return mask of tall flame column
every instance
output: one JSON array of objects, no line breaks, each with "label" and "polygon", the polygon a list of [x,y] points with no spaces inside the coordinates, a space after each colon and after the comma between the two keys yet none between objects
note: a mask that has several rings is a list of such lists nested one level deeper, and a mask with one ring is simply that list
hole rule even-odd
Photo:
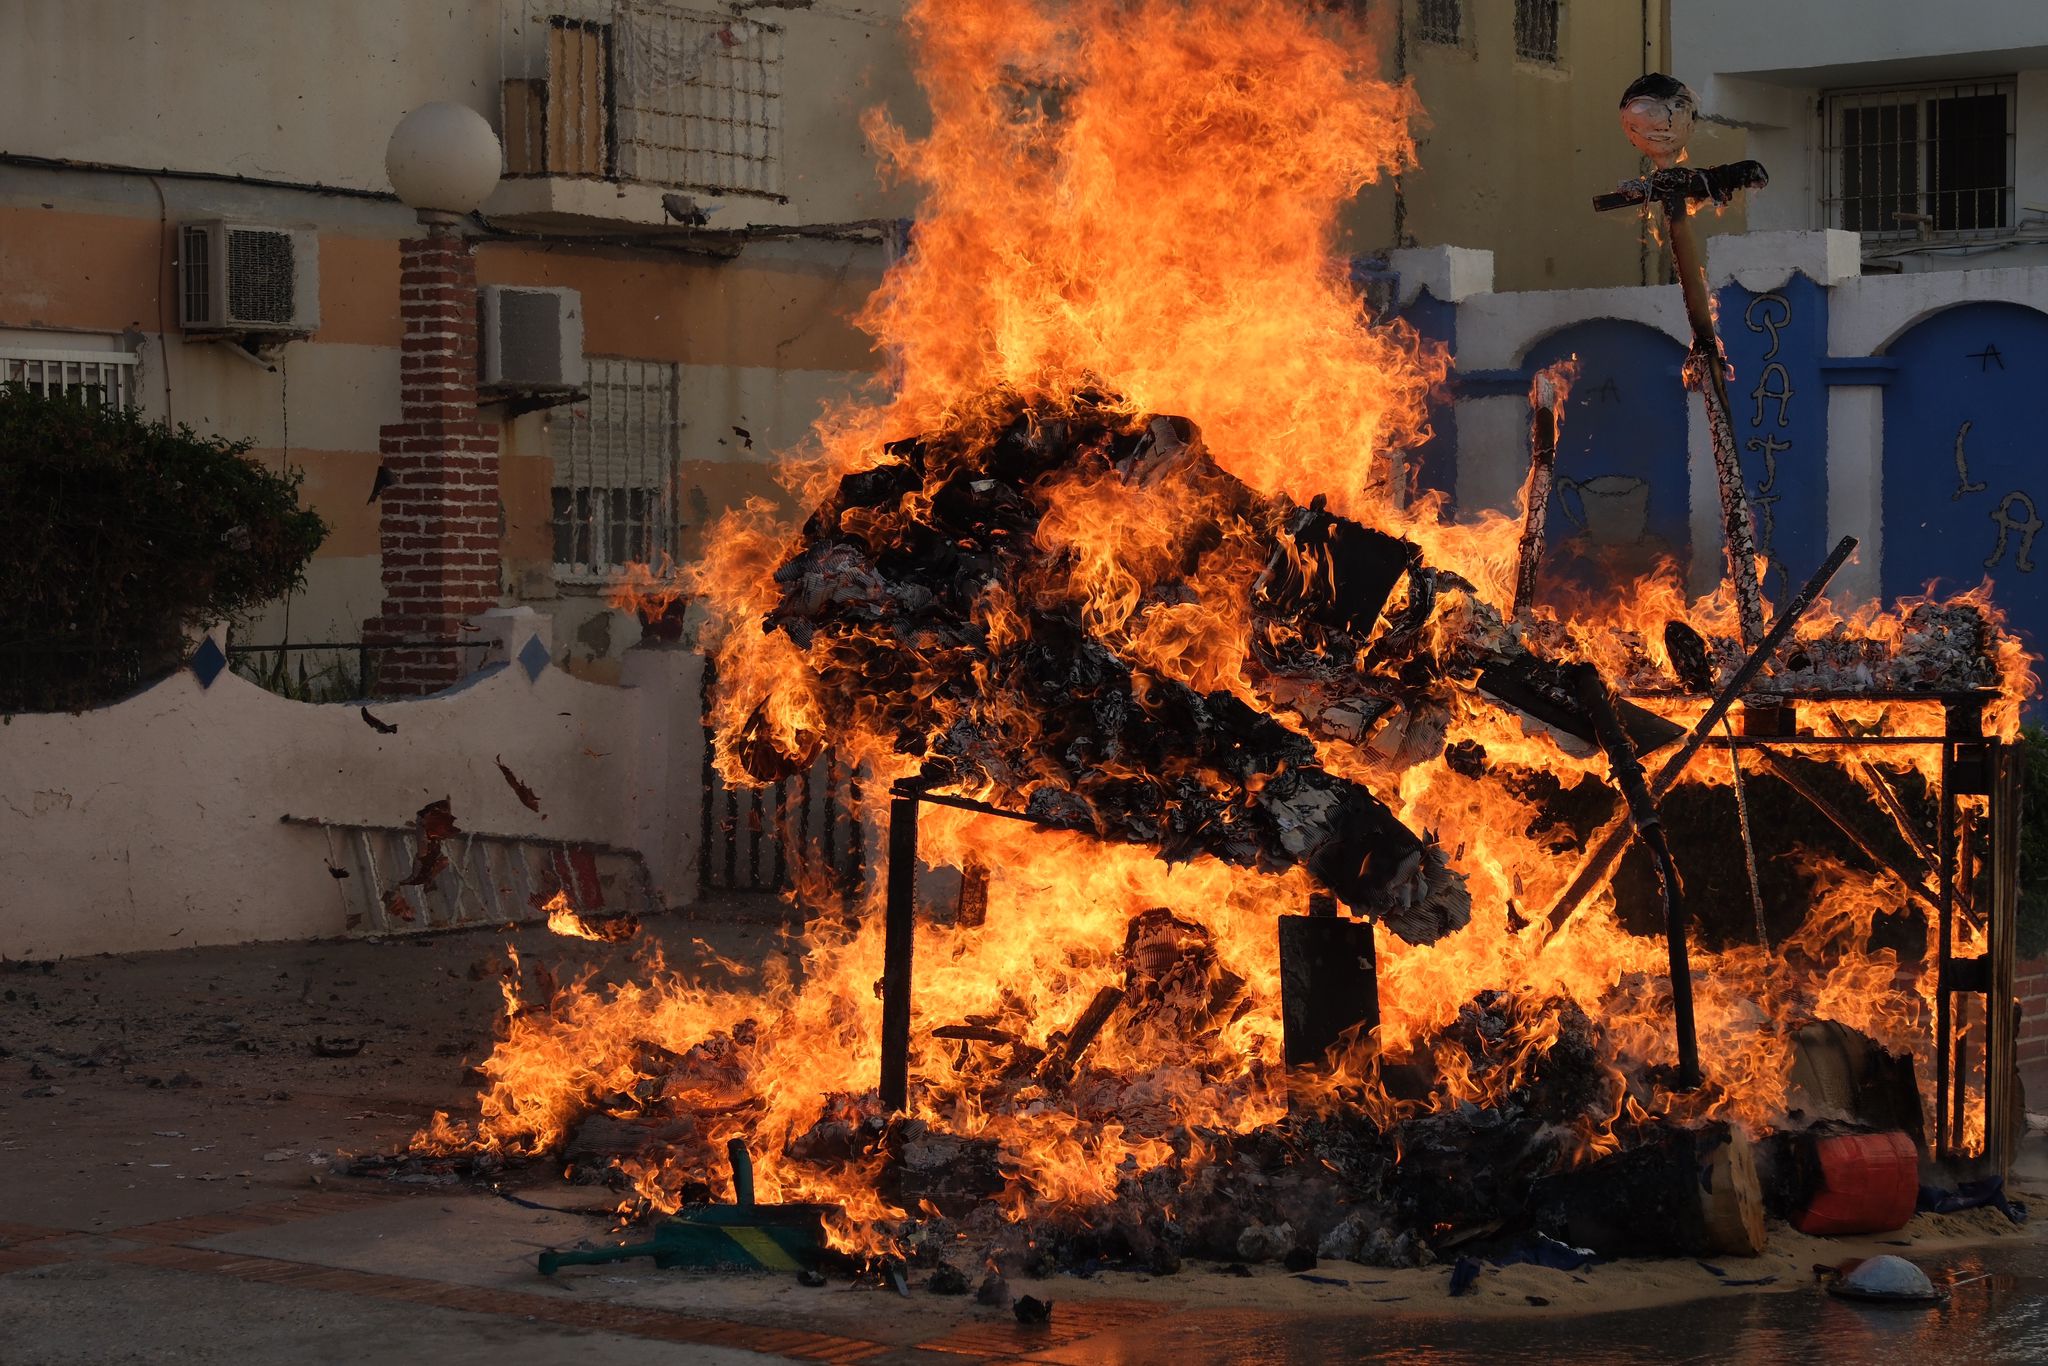
[{"label": "tall flame column", "polygon": [[383,695],[418,697],[450,686],[467,673],[464,620],[496,604],[501,588],[498,436],[479,419],[477,403],[477,284],[472,245],[461,229],[464,216],[482,204],[499,177],[500,153],[496,137],[481,116],[464,106],[436,102],[415,110],[400,123],[387,149],[387,171],[402,200],[417,211],[426,235],[402,242],[399,305],[402,324],[400,422],[380,428],[380,544],[383,599],[379,613],[364,624],[363,639],[373,650],[377,691]]}]

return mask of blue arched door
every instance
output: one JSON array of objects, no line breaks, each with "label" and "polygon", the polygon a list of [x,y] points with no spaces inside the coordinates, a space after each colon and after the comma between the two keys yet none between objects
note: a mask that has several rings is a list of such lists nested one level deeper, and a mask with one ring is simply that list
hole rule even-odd
[{"label": "blue arched door", "polygon": [[1580,367],[1565,409],[1547,528],[1550,548],[1544,571],[1546,585],[1593,589],[1631,581],[1667,556],[1685,573],[1689,557],[1689,479],[1687,449],[1687,394],[1680,379],[1686,348],[1663,332],[1632,320],[1594,319],[1569,326],[1543,339],[1527,354],[1530,373],[1576,354]]},{"label": "blue arched door", "polygon": [[1958,306],[1923,320],[1887,349],[1899,366],[1884,399],[1882,591],[1887,600],[1920,592],[1931,579],[1951,593],[1991,578],[1994,599],[2037,652],[2048,638],[2048,537],[2041,536],[2048,508],[2048,315],[2013,303],[1987,302]]}]

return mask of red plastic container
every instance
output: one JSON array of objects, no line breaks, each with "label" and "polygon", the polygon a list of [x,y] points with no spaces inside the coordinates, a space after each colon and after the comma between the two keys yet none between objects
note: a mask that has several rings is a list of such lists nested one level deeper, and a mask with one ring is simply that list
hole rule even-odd
[{"label": "red plastic container", "polygon": [[1839,1135],[1817,1139],[1814,1146],[1821,1181],[1809,1203],[1791,1219],[1794,1227],[1804,1233],[1828,1236],[1871,1233],[1901,1229],[1915,1211],[1918,1188],[1918,1151],[1911,1138],[1901,1130],[1875,1133]]}]

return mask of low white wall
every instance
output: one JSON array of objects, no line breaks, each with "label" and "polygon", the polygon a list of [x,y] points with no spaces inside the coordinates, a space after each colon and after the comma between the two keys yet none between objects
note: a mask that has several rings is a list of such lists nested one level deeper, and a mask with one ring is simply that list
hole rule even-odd
[{"label": "low white wall", "polygon": [[[384,735],[365,722],[357,704],[316,705],[287,701],[225,671],[208,690],[185,670],[116,705],[85,713],[16,715],[0,728],[0,957],[27,958],[337,935],[345,931],[343,902],[327,869],[327,837],[316,827],[282,821],[286,815],[349,824],[406,826],[427,802],[447,796],[460,827],[477,833],[645,847],[658,894],[677,905],[693,896],[702,755],[678,737],[697,733],[697,657],[667,650],[636,664],[637,689],[588,684],[549,666],[533,681],[519,664],[494,666],[457,689],[428,699],[371,703],[370,711],[397,731]],[[541,812],[523,807],[497,768],[499,758],[536,793]]]}]

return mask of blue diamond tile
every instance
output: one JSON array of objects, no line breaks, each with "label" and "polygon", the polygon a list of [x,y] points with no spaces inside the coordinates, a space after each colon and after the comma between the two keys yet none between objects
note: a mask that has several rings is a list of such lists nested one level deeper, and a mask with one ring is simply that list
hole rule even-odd
[{"label": "blue diamond tile", "polygon": [[537,681],[539,675],[551,662],[550,652],[537,636],[533,634],[518,653],[517,660],[527,671],[530,680]]},{"label": "blue diamond tile", "polygon": [[209,688],[227,665],[227,658],[212,636],[208,636],[195,651],[187,663],[204,688]]},{"label": "blue diamond tile", "polygon": [[186,664],[199,678],[200,688],[211,688],[213,682],[227,666],[227,657],[210,635],[203,639]]}]

